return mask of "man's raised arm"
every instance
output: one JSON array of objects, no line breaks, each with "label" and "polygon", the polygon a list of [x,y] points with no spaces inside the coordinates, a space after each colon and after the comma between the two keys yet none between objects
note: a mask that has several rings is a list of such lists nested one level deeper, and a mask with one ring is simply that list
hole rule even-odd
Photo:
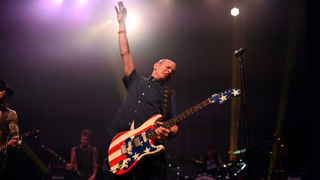
[{"label": "man's raised arm", "polygon": [[123,62],[124,72],[126,77],[128,77],[134,69],[135,68],[133,60],[130,54],[130,50],[128,40],[126,34],[126,28],[125,21],[127,16],[127,12],[126,9],[123,4],[122,1],[118,1],[119,9],[115,6],[116,11],[117,13],[117,17],[119,24],[118,39],[120,54]]}]

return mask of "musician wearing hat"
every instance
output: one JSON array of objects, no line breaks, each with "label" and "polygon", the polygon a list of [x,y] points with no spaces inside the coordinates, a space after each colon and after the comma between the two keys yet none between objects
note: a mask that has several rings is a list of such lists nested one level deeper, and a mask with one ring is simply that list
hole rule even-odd
[{"label": "musician wearing hat", "polygon": [[[8,84],[6,83],[5,79],[0,79],[0,175],[5,168],[6,161],[7,157],[7,154],[5,146],[7,143],[7,146],[12,147],[16,147],[20,146],[21,141],[18,141],[19,130],[18,125],[18,120],[16,112],[13,110],[8,108],[8,106],[6,102],[7,98],[13,96],[14,92],[13,90],[9,88]],[[10,139],[9,141],[9,137],[13,137]]]}]

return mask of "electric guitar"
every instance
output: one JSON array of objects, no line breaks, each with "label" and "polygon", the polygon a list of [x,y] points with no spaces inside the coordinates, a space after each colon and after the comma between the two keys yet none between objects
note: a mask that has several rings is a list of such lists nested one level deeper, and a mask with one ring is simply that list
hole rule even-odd
[{"label": "electric guitar", "polygon": [[[163,145],[159,145],[155,146],[154,143],[157,139],[157,134],[156,136],[155,130],[157,126],[156,122],[162,120],[162,114],[156,114],[150,118],[143,124],[139,128],[129,131],[121,132],[114,137],[109,147],[108,154],[108,161],[110,166],[110,170],[113,174],[120,175],[125,175],[129,172],[141,161],[145,158],[151,156],[157,155],[164,151],[165,147]],[[240,89],[234,88],[229,90],[214,94],[210,97],[202,102],[192,107],[184,112],[165,122],[162,126],[168,129],[188,117],[212,103],[217,103],[221,104],[225,102],[230,96],[238,96],[240,93]]]},{"label": "electric guitar", "polygon": [[[41,133],[40,132],[41,128],[39,128],[29,131],[28,132],[21,135],[17,138],[17,141],[19,141],[26,137],[31,138],[37,138],[37,135]],[[6,143],[1,145],[0,148],[0,152],[5,150],[7,147],[8,146],[8,142]]]},{"label": "electric guitar", "polygon": [[[42,145],[43,148],[48,151],[61,161],[63,163],[66,165],[67,165],[70,163],[64,159],[51,149],[47,146],[46,145]],[[82,173],[78,170],[79,169],[74,168],[72,170],[76,175],[79,179],[83,180],[87,180],[88,178]]]}]

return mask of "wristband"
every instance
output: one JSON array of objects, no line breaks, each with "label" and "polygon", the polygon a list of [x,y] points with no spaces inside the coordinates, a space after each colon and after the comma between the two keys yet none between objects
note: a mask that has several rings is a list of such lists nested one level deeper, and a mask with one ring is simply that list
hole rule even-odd
[{"label": "wristband", "polygon": [[125,33],[126,33],[125,29],[124,31],[118,31],[118,34]]}]

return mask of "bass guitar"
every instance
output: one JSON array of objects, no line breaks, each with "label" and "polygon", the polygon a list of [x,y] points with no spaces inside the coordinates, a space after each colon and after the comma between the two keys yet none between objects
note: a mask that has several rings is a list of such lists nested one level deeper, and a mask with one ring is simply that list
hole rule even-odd
[{"label": "bass guitar", "polygon": [[[66,165],[67,165],[70,163],[64,159],[59,155],[47,146],[46,145],[42,145],[43,148],[48,151],[61,161],[63,163]],[[75,168],[73,168],[72,171],[80,180],[87,180],[88,178],[82,173],[77,169]]]},{"label": "bass guitar", "polygon": [[[162,120],[162,114],[156,114],[150,118],[143,124],[138,128],[133,130],[121,132],[114,137],[109,147],[108,154],[108,161],[110,166],[110,170],[113,174],[120,175],[125,175],[129,172],[136,166],[145,158],[151,156],[157,155],[164,151],[165,147],[163,145],[159,145],[155,146],[154,143],[157,139],[158,141],[155,131],[157,127],[157,122]],[[240,93],[240,89],[234,88],[213,95],[207,99],[200,103],[190,108],[184,112],[165,122],[162,126],[168,129],[174,125],[178,124],[181,121],[202,109],[210,104],[215,103],[223,104],[230,96],[238,96]]]},{"label": "bass guitar", "polygon": [[[29,131],[28,132],[21,135],[17,138],[17,141],[23,140],[22,139],[27,137],[30,138],[37,138],[37,135],[41,133],[40,132],[41,128],[39,128]],[[8,142],[6,143],[1,145],[0,148],[0,152],[5,150],[7,148],[8,144]]]}]

